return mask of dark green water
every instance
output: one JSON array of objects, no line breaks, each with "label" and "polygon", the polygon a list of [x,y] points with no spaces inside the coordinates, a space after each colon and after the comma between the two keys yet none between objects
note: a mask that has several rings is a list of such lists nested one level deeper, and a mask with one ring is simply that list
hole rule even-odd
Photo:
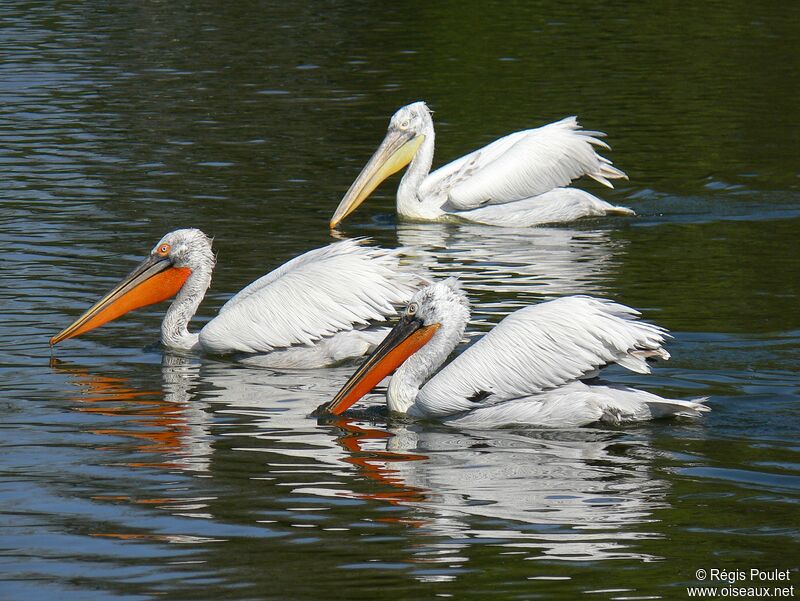
[{"label": "dark green water", "polygon": [[[0,3],[0,247],[2,330],[0,373],[0,600],[396,599],[685,599],[698,569],[798,569],[800,487],[800,267],[797,238],[800,233],[800,5],[734,2],[685,5],[341,2],[266,4],[251,2],[48,3]],[[616,370],[612,379],[674,396],[709,396],[713,412],[701,421],[674,421],[616,430],[468,432],[425,425],[348,420],[340,428],[319,425],[306,414],[334,394],[351,369],[280,373],[163,352],[156,343],[162,308],[139,312],[58,348],[52,366],[47,340],[134,265],[167,230],[193,225],[214,236],[219,265],[197,326],[234,291],[292,256],[330,241],[326,222],[399,106],[421,98],[435,110],[438,164],[512,131],[577,113],[585,127],[609,132],[610,156],[631,178],[610,192],[583,181],[581,186],[640,215],[531,230],[396,224],[393,211],[394,178],[345,223],[342,233],[415,249],[413,260],[437,273],[460,275],[474,305],[474,331],[527,303],[571,293],[591,293],[633,305],[673,332],[672,360],[647,377]]]}]

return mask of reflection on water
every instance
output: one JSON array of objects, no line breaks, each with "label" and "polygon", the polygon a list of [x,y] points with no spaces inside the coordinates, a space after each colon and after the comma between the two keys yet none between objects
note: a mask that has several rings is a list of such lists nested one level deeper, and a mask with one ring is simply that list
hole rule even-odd
[{"label": "reflection on water", "polygon": [[531,229],[498,228],[476,225],[421,224],[399,223],[397,227],[398,243],[407,248],[412,263],[441,278],[457,274],[474,305],[473,318],[480,320],[490,314],[504,315],[529,304],[571,294],[587,294],[603,296],[625,249],[625,241],[612,239],[610,232],[600,229],[576,229],[568,227],[546,227]]},{"label": "reflection on water", "polygon": [[193,387],[199,375],[200,366],[197,361],[180,355],[164,354],[162,365],[163,386],[157,390],[139,390],[133,387],[128,378],[97,375],[85,367],[74,365],[52,358],[51,365],[56,371],[69,375],[72,383],[77,389],[77,394],[66,399],[74,403],[76,411],[116,418],[125,426],[90,429],[93,434],[115,437],[129,437],[139,442],[130,449],[147,457],[159,456],[164,458],[162,462],[136,461],[128,465],[184,469],[196,471],[207,471],[207,457],[210,453],[209,433],[197,428],[205,414],[203,402],[194,402]]},{"label": "reflection on water", "polygon": [[[656,535],[643,526],[653,519],[651,512],[662,505],[667,482],[654,477],[649,468],[650,453],[646,441],[593,430],[569,432],[526,432],[492,431],[484,434],[392,425],[385,431],[374,429],[358,432],[358,447],[351,443],[346,447],[363,472],[387,485],[387,498],[413,504],[416,523],[424,524],[426,536],[444,536],[457,541],[491,538],[510,548],[523,549],[528,557],[569,560],[647,559],[651,556],[637,551],[635,541]],[[352,440],[354,424],[338,424],[346,432],[339,438]],[[468,517],[479,518],[479,527]],[[489,524],[503,524],[502,528],[492,528]],[[328,492],[341,495],[342,491],[334,489]],[[450,545],[451,550],[467,544]]]},{"label": "reflection on water", "polygon": [[[126,417],[119,427],[91,428],[92,434],[113,439],[130,436],[136,443],[125,447],[132,457],[128,467],[176,470],[219,478],[219,465],[238,461],[237,456],[258,453],[266,469],[255,478],[300,499],[352,499],[402,508],[401,512],[378,520],[410,527],[414,536],[413,549],[405,560],[411,564],[448,564],[444,573],[426,573],[425,578],[452,579],[451,569],[469,564],[462,551],[473,543],[488,540],[529,557],[564,560],[653,559],[637,547],[638,541],[659,536],[648,529],[654,510],[663,506],[667,482],[652,475],[647,438],[597,430],[522,432],[509,431],[463,432],[425,424],[388,423],[376,412],[374,424],[340,418],[332,425],[320,426],[308,416],[309,406],[334,394],[337,380],[307,370],[289,374],[217,363],[201,364],[187,356],[164,354],[162,391],[139,391],[125,378],[104,376],[60,362],[53,367],[69,375],[77,392],[72,398],[74,410],[112,418]],[[126,497],[122,495],[94,495],[96,501],[131,502],[171,514],[211,520],[224,519],[215,510],[218,497]],[[170,535],[126,531],[97,533],[98,536],[187,543],[205,541],[202,525],[193,531]],[[226,423],[235,422],[234,444],[223,448],[211,443]],[[296,519],[280,502],[268,510],[275,518]],[[244,519],[244,524],[255,526],[265,521]]]}]

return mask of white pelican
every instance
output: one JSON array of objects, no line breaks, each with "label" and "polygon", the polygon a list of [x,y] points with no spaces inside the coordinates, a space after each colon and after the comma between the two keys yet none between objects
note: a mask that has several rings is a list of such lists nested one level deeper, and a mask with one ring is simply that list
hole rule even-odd
[{"label": "white pelican", "polygon": [[576,117],[569,117],[542,127],[516,132],[499,139],[430,173],[434,150],[434,129],[430,111],[424,102],[415,102],[398,110],[391,118],[386,137],[344,196],[330,221],[330,227],[334,228],[363,202],[384,179],[411,163],[398,188],[396,205],[398,215],[403,219],[415,221],[466,221],[492,225],[522,227],[572,221],[582,217],[612,214],[634,215],[631,209],[612,205],[582,190],[563,187],[584,174],[613,189],[610,179],[628,177],[608,160],[595,152],[593,146],[609,148],[600,138],[606,135],[601,132],[580,130]]},{"label": "white pelican", "polygon": [[360,241],[347,240],[304,253],[250,284],[226,302],[217,315],[197,333],[188,332],[188,325],[210,285],[215,260],[210,239],[198,229],[180,229],[165,235],[152,250],[149,256],[114,288],[73,323],[50,340],[51,346],[94,329],[132,310],[177,296],[168,309],[161,325],[161,341],[166,347],[220,354],[238,353],[268,354],[264,365],[315,367],[366,354],[386,333],[362,327],[395,314],[395,305],[407,303],[415,288],[414,278],[398,267],[398,252],[361,246]]},{"label": "white pelican", "polygon": [[524,308],[512,313],[435,375],[462,338],[469,318],[469,306],[465,295],[453,278],[427,286],[416,293],[396,326],[328,404],[321,406],[317,411],[341,414],[396,368],[387,388],[388,409],[416,417],[440,419],[457,426],[480,427],[521,424],[549,427],[577,427],[596,422],[619,423],[645,420],[670,415],[696,416],[709,409],[701,402],[666,399],[632,388],[584,383],[607,364],[616,363],[638,373],[650,373],[646,358],[670,358],[662,344],[667,332],[658,326],[636,321],[637,311],[626,306],[587,296],[570,296]]}]

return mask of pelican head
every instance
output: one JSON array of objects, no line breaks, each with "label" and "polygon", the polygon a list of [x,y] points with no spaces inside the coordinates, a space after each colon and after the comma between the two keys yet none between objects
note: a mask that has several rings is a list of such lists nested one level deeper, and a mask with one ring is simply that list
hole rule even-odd
[{"label": "pelican head", "polygon": [[197,229],[180,229],[165,235],[154,247],[147,258],[141,263],[125,278],[74,322],[50,340],[51,346],[63,340],[81,335],[138,308],[164,301],[176,295],[182,288],[191,274],[199,269],[213,270],[214,257],[211,247],[211,241],[204,233]]},{"label": "pelican head", "polygon": [[400,108],[391,118],[385,138],[351,186],[341,201],[330,221],[330,229],[334,228],[369,196],[381,182],[410,163],[426,136],[426,132],[432,131],[431,113],[424,101],[419,101]]},{"label": "pelican head", "polygon": [[[401,365],[423,380],[428,378],[446,359],[461,339],[469,319],[469,303],[455,278],[449,278],[420,289],[412,298],[397,324],[330,402],[320,407],[320,411],[339,415],[368,393],[386,377]],[[425,347],[425,352],[417,352]]]}]

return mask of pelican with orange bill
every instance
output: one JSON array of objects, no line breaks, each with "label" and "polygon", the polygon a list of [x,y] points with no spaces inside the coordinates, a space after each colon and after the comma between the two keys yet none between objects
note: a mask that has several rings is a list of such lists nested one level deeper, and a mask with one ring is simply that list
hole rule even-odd
[{"label": "pelican with orange bill", "polygon": [[166,347],[211,353],[268,356],[270,360],[250,361],[262,365],[294,367],[319,367],[369,353],[387,332],[377,324],[394,315],[396,306],[406,303],[420,281],[399,265],[399,252],[365,245],[362,240],[346,240],[313,250],[295,258],[247,286],[223,305],[218,314],[198,332],[189,332],[188,327],[210,285],[215,258],[209,238],[198,229],[180,229],[165,235],[140,265],[76,320],[50,340],[51,346],[86,333],[131,311],[175,297],[168,309],[161,325],[161,341]]},{"label": "pelican with orange bill", "polygon": [[565,297],[518,310],[501,321],[498,325],[442,368],[463,337],[469,318],[469,302],[456,281],[452,278],[427,286],[416,293],[395,327],[351,377],[331,401],[319,407],[314,415],[343,413],[393,372],[386,393],[388,410],[420,418],[437,419],[456,426],[481,428],[520,425],[544,427],[578,427],[597,422],[626,423],[676,415],[695,417],[708,410],[702,399],[688,400],[667,399],[635,388],[584,382],[596,377],[599,369],[613,362],[639,373],[650,373],[649,360],[670,358],[662,344],[668,333],[658,326],[637,320],[638,311],[610,301],[586,296]]},{"label": "pelican with orange bill", "polygon": [[81,335],[138,308],[161,302],[170,298],[177,294],[193,271],[187,267],[176,267],[169,257],[170,245],[165,243],[161,245],[126,277],[101,299],[80,316],[75,322],[50,339],[51,346],[67,339]]}]

